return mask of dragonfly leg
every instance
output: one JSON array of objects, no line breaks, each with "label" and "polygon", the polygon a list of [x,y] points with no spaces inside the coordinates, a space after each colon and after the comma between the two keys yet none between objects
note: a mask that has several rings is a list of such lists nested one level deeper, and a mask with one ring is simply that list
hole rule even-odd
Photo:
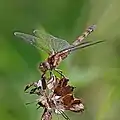
[{"label": "dragonfly leg", "polygon": [[50,77],[51,79],[54,75],[52,70],[50,70]]},{"label": "dragonfly leg", "polygon": [[46,73],[45,71],[41,76],[41,78],[44,78]]},{"label": "dragonfly leg", "polygon": [[61,75],[62,77],[66,77],[65,76],[62,71],[63,70],[57,69],[54,70]]}]

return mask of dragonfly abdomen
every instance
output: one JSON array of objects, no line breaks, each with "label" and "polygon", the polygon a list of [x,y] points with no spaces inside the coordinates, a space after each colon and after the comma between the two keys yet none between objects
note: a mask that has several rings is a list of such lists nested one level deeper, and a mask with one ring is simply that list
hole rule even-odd
[{"label": "dragonfly abdomen", "polygon": [[73,45],[77,45],[83,40],[92,32],[95,30],[96,26],[97,25],[92,25],[88,27],[84,33],[80,36],[79,36],[75,42],[73,42]]}]

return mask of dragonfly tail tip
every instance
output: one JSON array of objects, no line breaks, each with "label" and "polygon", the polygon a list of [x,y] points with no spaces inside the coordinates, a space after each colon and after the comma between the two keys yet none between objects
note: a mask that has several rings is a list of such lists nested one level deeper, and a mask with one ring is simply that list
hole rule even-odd
[{"label": "dragonfly tail tip", "polygon": [[91,29],[95,30],[97,26],[94,24],[90,26],[90,30]]}]

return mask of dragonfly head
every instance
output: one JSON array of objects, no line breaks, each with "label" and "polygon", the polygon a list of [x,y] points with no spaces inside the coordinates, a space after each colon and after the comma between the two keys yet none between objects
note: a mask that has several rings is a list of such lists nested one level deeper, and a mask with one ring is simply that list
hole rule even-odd
[{"label": "dragonfly head", "polygon": [[41,64],[40,62],[39,69],[43,72],[45,72],[50,69],[49,65],[50,66],[48,62],[42,62]]}]

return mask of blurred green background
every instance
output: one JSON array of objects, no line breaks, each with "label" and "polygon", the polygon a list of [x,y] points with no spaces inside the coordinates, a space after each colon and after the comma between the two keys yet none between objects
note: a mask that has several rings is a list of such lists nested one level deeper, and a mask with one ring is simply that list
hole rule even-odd
[{"label": "blurred green background", "polygon": [[[91,40],[106,40],[106,42],[83,50],[79,50],[70,55],[68,58],[61,63],[60,67],[64,72],[70,79],[70,84],[76,87],[75,92],[75,96],[83,99],[85,106],[85,110],[84,114],[68,112],[67,113],[71,120],[114,120],[120,120],[120,116],[119,112],[120,108],[120,45],[120,0],[0,0],[0,120],[39,120],[42,113],[42,109],[37,111],[35,104],[29,106],[25,106],[25,102],[31,101],[35,99],[33,96],[27,95],[23,92],[24,86],[28,83],[40,79],[40,74],[37,68],[37,64],[45,59],[47,56],[43,51],[39,51],[30,45],[25,43],[24,41],[17,38],[13,35],[13,31],[20,31],[31,34],[33,30],[42,27],[48,32],[53,35],[67,40],[68,42],[72,43],[73,40],[84,31],[86,27],[92,24],[96,24],[97,28],[95,32],[90,35],[88,39]],[[61,116],[54,115],[54,120],[64,120]]]}]

